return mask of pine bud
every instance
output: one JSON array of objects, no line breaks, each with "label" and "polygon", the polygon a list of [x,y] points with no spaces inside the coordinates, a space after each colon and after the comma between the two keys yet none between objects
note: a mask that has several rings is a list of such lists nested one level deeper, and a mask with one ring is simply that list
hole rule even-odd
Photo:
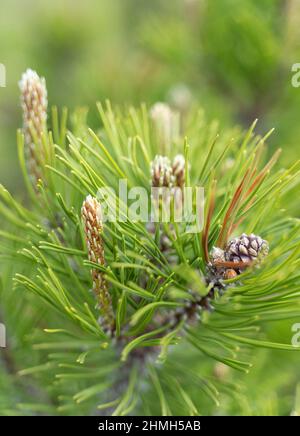
[{"label": "pine bud", "polygon": [[174,177],[172,167],[169,158],[164,156],[156,155],[154,159],[151,163],[151,169],[150,167],[152,182],[152,187],[166,187],[171,188],[174,183]]},{"label": "pine bud", "polygon": [[[102,216],[101,204],[96,199],[89,195],[88,195],[84,201],[82,206],[81,213],[88,251],[88,257],[90,261],[101,265],[105,264],[103,240],[101,234],[103,233]],[[91,271],[93,282],[93,291],[98,301],[103,319],[103,327],[112,327],[114,318],[112,308],[112,302],[111,297],[108,291],[107,284],[101,271],[97,269],[92,269]]]},{"label": "pine bud", "polygon": [[40,78],[36,72],[28,68],[23,74],[19,83],[19,87],[21,92],[21,104],[23,112],[23,125],[26,149],[25,149],[28,168],[31,177],[32,177],[35,184],[41,176],[41,165],[42,161],[41,144],[41,139],[42,133],[46,131],[47,117],[47,104],[48,106],[46,84],[44,78]]},{"label": "pine bud", "polygon": [[183,188],[185,181],[185,159],[183,155],[179,154],[173,159],[172,166],[169,158],[165,156],[156,155],[154,159],[151,163],[150,169],[152,181],[152,187],[166,187],[170,188],[175,187]]},{"label": "pine bud", "polygon": [[185,179],[185,159],[183,155],[179,154],[177,155],[176,155],[173,161],[172,167],[172,171],[175,179],[175,185],[178,187],[182,188],[184,187]]},{"label": "pine bud", "polygon": [[264,257],[268,254],[269,248],[268,242],[264,240],[259,236],[253,234],[247,235],[244,232],[241,236],[230,241],[227,246],[225,252],[225,256],[227,261],[240,262],[251,262],[256,260],[259,258]]},{"label": "pine bud", "polygon": [[150,116],[152,120],[160,142],[163,149],[165,146],[169,147],[171,143],[175,133],[174,128],[175,130],[175,122],[174,124],[175,119],[174,114],[171,109],[167,104],[160,102],[156,102],[150,110]]}]

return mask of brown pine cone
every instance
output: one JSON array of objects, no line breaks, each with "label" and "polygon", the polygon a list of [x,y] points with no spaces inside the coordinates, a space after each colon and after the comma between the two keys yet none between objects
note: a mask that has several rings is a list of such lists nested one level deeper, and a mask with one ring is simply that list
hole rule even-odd
[{"label": "brown pine cone", "polygon": [[268,242],[260,237],[253,234],[247,235],[244,232],[241,236],[230,241],[227,246],[225,251],[225,255],[226,261],[241,262],[251,262],[256,260],[267,255],[269,250]]}]

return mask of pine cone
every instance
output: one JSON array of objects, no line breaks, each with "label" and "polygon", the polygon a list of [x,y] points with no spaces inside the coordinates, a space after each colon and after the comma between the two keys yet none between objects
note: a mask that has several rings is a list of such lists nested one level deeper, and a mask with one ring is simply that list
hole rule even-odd
[{"label": "pine cone", "polygon": [[225,251],[225,255],[226,261],[241,262],[251,262],[256,260],[267,255],[269,250],[268,242],[264,240],[259,236],[253,234],[247,235],[244,232],[241,236],[230,241],[227,246]]}]

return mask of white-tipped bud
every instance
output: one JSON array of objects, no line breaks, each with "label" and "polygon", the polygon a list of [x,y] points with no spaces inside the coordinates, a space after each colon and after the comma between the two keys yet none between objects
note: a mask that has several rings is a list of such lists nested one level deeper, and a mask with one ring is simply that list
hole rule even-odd
[{"label": "white-tipped bud", "polygon": [[156,155],[154,159],[151,163],[150,169],[152,182],[152,187],[166,187],[171,188],[174,183],[174,177],[172,167],[169,158],[161,155]]},{"label": "white-tipped bud", "polygon": [[29,173],[36,183],[41,176],[41,165],[43,158],[41,151],[41,144],[40,142],[42,134],[46,131],[47,119],[47,108],[48,104],[47,95],[46,83],[44,78],[40,78],[36,72],[28,68],[23,74],[19,83],[19,87],[21,92],[21,103],[23,114],[23,127],[25,139],[26,155]]},{"label": "white-tipped bud", "polygon": [[151,179],[152,183],[152,187],[178,187],[183,188],[185,181],[185,159],[183,155],[177,154],[173,160],[172,165],[169,158],[165,156],[156,155],[150,166]]},{"label": "white-tipped bud", "polygon": [[185,179],[185,159],[183,155],[181,154],[177,154],[179,155],[176,155],[173,161],[172,167],[172,171],[175,178],[175,185],[178,187],[182,188],[184,187]]},{"label": "white-tipped bud", "polygon": [[[88,257],[90,261],[101,265],[105,265],[104,248],[102,237],[103,230],[102,219],[102,213],[101,206],[97,199],[89,195],[88,195],[84,201],[81,210],[82,221],[85,234],[88,251]],[[103,319],[103,327],[107,328],[113,326],[114,319],[113,314],[111,297],[108,291],[107,284],[103,276],[103,274],[100,270],[93,268],[91,271],[93,282],[93,290],[97,298]]]},{"label": "white-tipped bud", "polygon": [[160,102],[156,102],[150,110],[150,116],[157,133],[162,149],[169,148],[169,147],[177,133],[178,128],[176,120],[177,119],[176,115],[167,104]]}]

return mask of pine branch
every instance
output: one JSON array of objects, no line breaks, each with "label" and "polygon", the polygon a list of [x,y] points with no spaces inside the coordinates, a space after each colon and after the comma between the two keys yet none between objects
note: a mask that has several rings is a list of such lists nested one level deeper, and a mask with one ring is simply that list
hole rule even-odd
[{"label": "pine branch", "polygon": [[[221,371],[214,371],[214,361],[248,374],[252,366],[251,350],[262,348],[298,351],[288,343],[274,343],[267,338],[267,325],[299,315],[298,275],[300,230],[299,222],[282,209],[283,204],[288,209],[291,190],[299,183],[299,162],[286,170],[274,169],[279,151],[265,165],[262,150],[270,132],[263,138],[254,136],[255,122],[246,133],[239,132],[232,141],[232,132],[226,132],[216,138],[217,124],[205,122],[200,112],[192,113],[184,136],[180,136],[179,119],[165,106],[147,112],[146,108],[113,109],[109,102],[98,106],[101,122],[97,131],[90,130],[80,115],[73,118],[75,134],[67,130],[67,112],[63,111],[60,122],[57,109],[52,110],[52,130],[32,139],[45,157],[39,161],[38,195],[32,188],[26,167],[22,138],[19,133],[19,155],[27,186],[31,194],[31,203],[27,209],[15,200],[5,189],[1,188],[0,212],[6,227],[0,231],[2,259],[9,265],[15,265],[13,281],[30,319],[44,307],[47,312],[46,325],[35,334],[28,332],[27,339],[33,343],[35,361],[21,372],[22,376],[37,376],[46,387],[51,376],[57,380],[47,407],[58,402],[57,413],[89,413],[98,409],[99,413],[125,414],[136,411],[171,414],[178,410],[173,400],[175,379],[184,412],[192,414],[201,409],[202,398],[192,389],[193,384],[215,404],[219,404],[217,386],[233,396],[236,390],[223,382]],[[170,202],[172,206],[169,221],[161,224],[132,219],[117,189],[120,179],[126,179],[128,189],[141,185],[149,195],[144,206],[151,204],[151,188],[170,188],[167,199],[156,201],[160,211]],[[188,233],[186,222],[177,222],[176,215],[186,196],[176,197],[178,188],[202,186],[209,195],[206,201],[204,227],[196,233]],[[117,220],[103,222],[103,210],[112,212],[115,204]],[[107,201],[96,193],[105,186],[115,190]],[[6,310],[11,310],[13,303],[8,296]],[[207,156],[199,166],[199,156]],[[211,369],[213,375],[207,375],[207,368]],[[30,304],[24,295],[30,295]]]}]

